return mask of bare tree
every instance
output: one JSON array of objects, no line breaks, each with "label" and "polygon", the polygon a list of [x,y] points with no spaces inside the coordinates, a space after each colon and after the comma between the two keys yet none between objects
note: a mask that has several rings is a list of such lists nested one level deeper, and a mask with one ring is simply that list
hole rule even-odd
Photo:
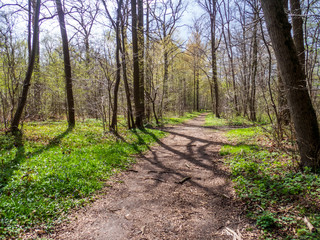
[{"label": "bare tree", "polygon": [[210,29],[211,51],[211,55],[212,79],[214,88],[215,98],[215,106],[213,107],[216,117],[220,118],[220,112],[219,107],[220,109],[219,98],[219,88],[217,70],[217,54],[216,33],[216,28],[217,6],[217,1],[215,0],[197,0],[198,4],[209,14],[210,20]]},{"label": "bare tree", "polygon": [[162,45],[163,53],[163,88],[160,106],[161,114],[167,107],[166,100],[168,97],[169,71],[170,55],[178,49],[177,44],[172,44],[173,40],[173,36],[178,27],[180,27],[178,24],[181,19],[186,7],[182,0],[175,1],[171,0],[159,0],[161,1],[156,1],[150,9],[150,13],[155,21],[156,27],[155,33],[157,37],[160,41]]}]

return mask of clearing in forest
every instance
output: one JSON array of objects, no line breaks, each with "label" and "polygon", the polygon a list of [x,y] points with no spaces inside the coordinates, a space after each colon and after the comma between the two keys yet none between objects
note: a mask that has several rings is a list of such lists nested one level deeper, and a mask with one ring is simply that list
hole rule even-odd
[{"label": "clearing in forest", "polygon": [[128,170],[111,179],[110,186],[106,190],[106,194],[102,195],[96,202],[70,216],[69,222],[57,227],[54,233],[46,237],[56,239],[140,239],[233,239],[257,239],[253,232],[249,232],[245,230],[254,228],[246,218],[240,203],[236,201],[229,174],[219,154],[220,149],[226,142],[221,130],[208,127],[203,127],[205,114],[183,124],[167,127],[163,130],[170,134],[162,140],[157,140],[158,145],[153,147],[144,155],[138,158],[137,163]]}]

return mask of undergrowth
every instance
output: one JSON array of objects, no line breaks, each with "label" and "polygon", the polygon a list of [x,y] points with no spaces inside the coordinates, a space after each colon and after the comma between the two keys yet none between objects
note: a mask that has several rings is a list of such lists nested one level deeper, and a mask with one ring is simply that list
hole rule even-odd
[{"label": "undergrowth", "polygon": [[88,120],[81,123],[79,122],[74,129],[68,129],[67,124],[63,122],[35,122],[25,123],[22,136],[14,137],[0,132],[0,239],[16,238],[20,234],[29,230],[35,226],[49,232],[54,224],[62,220],[65,213],[70,209],[88,202],[94,198],[93,193],[105,186],[107,179],[112,175],[128,167],[134,160],[133,156],[148,149],[149,145],[166,135],[162,131],[151,129],[130,131],[121,128],[118,137],[104,133],[100,122],[93,120]]},{"label": "undergrowth", "polygon": [[[239,197],[246,204],[248,216],[256,221],[257,226],[261,229],[263,239],[320,239],[320,176],[306,169],[303,173],[294,170],[291,156],[284,152],[272,147],[272,144],[264,144],[269,140],[263,136],[264,132],[257,127],[230,130],[226,135],[233,144],[223,146],[220,153],[226,157],[227,162],[230,166],[236,191]],[[312,232],[308,229],[307,225],[303,219],[307,219],[316,229]]]},{"label": "undergrowth", "polygon": [[205,126],[251,126],[255,124],[243,117],[239,116],[232,118],[218,118],[213,114],[211,113],[207,115],[205,121]]},{"label": "undergrowth", "polygon": [[253,122],[244,117],[240,116],[233,117],[229,118],[217,118],[214,114],[210,113],[206,116],[205,122],[205,126],[224,126],[243,127],[248,127],[258,125],[264,125],[268,123],[264,120],[262,120],[255,122]]},{"label": "undergrowth", "polygon": [[186,113],[182,116],[176,116],[164,117],[162,120],[162,124],[180,124],[192,118],[194,118],[200,115],[202,113],[200,112],[193,112],[191,113]]}]

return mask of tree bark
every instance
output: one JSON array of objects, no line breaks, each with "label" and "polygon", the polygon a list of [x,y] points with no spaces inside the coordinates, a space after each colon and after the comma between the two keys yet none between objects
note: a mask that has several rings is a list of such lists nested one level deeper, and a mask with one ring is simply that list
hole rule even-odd
[{"label": "tree bark", "polygon": [[11,124],[11,132],[17,132],[18,128],[21,118],[27,99],[28,92],[30,84],[30,82],[34,68],[36,58],[38,42],[39,28],[39,21],[40,7],[41,1],[37,0],[36,6],[36,10],[35,14],[34,23],[33,40],[32,45],[31,55],[29,59],[30,60],[29,62],[27,71],[26,76],[23,83],[23,88],[21,97],[19,101],[18,106],[12,121]]},{"label": "tree bark", "polygon": [[145,70],[146,76],[146,92],[149,97],[146,98],[146,117],[149,122],[151,118],[151,108],[150,97],[152,93],[151,92],[151,82],[152,78],[151,77],[152,73],[151,64],[152,59],[150,53],[150,20],[149,22],[150,14],[150,10],[149,1],[147,0],[146,24],[146,53],[145,51],[146,59],[145,66],[146,72]]},{"label": "tree bark", "polygon": [[127,101],[128,115],[128,128],[130,129],[135,127],[135,125],[133,115],[131,100],[131,96],[128,82],[127,71],[127,66],[126,53],[127,55],[126,48],[126,37],[127,39],[124,23],[123,21],[121,28],[122,38],[122,62],[123,76],[125,89]]},{"label": "tree bark", "polygon": [[116,79],[114,89],[113,110],[112,119],[110,127],[110,131],[117,133],[117,124],[118,104],[118,94],[121,77],[121,71],[120,52],[121,45],[120,34],[120,27],[121,9],[123,0],[119,0],[118,3],[117,15],[117,19],[115,24],[116,38]]},{"label": "tree bark", "polygon": [[296,49],[290,32],[291,28],[286,15],[281,1],[275,0],[261,0],[263,10],[269,33],[284,83],[292,120],[293,120],[295,130],[301,159],[300,163],[301,167],[309,167],[314,170],[320,168],[319,159],[319,151],[320,145],[319,128],[316,114],[312,105],[311,100],[306,85],[306,78],[298,57],[298,54]]},{"label": "tree bark", "polygon": [[138,36],[138,30],[137,32],[138,25],[136,0],[131,0],[132,22],[132,36],[133,58],[133,79],[134,93],[135,113],[136,123],[136,127],[141,128],[143,128],[143,112],[141,108],[140,95],[140,78],[139,57]]},{"label": "tree bark", "polygon": [[214,109],[216,117],[219,118],[220,118],[220,114],[219,110],[220,106],[219,101],[219,89],[217,73],[216,44],[215,37],[216,39],[216,0],[212,0],[212,11],[210,14],[210,19],[211,39],[211,47],[212,63],[211,61],[212,67],[212,74],[213,74],[212,78],[214,87],[215,99],[215,109]]},{"label": "tree bark", "polygon": [[145,117],[145,110],[144,89],[144,40],[144,21],[143,4],[143,0],[139,0],[137,1],[138,5],[138,41],[139,61],[139,120],[142,123],[138,124],[138,128],[143,128],[143,124]]},{"label": "tree bark", "polygon": [[67,101],[68,117],[68,123],[69,127],[74,127],[75,123],[75,115],[74,102],[72,81],[72,77],[71,66],[69,49],[67,33],[65,23],[64,13],[62,7],[61,0],[56,0],[56,4],[59,20],[60,29],[61,33],[63,47],[64,63],[65,74],[66,88]]},{"label": "tree bark", "polygon": [[251,89],[249,106],[250,112],[250,119],[251,121],[255,121],[257,120],[256,115],[256,83],[257,69],[258,63],[257,59],[258,51],[257,30],[258,18],[257,20],[258,15],[257,10],[258,12],[258,9],[255,2],[254,16],[253,20],[254,24],[253,33],[252,59],[251,72]]},{"label": "tree bark", "polygon": [[304,42],[303,23],[303,19],[301,15],[302,13],[299,0],[290,0],[290,4],[292,16],[292,20],[293,40],[296,47],[299,60],[303,70],[305,73],[305,55]]}]

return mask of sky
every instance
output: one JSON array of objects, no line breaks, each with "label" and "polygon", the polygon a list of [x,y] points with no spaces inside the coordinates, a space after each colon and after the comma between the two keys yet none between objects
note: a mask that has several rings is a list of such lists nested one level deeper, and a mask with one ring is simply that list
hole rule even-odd
[{"label": "sky", "polygon": [[[194,19],[200,17],[204,12],[198,5],[195,0],[189,0],[182,3],[188,3],[187,8],[183,15],[180,23],[179,24],[180,28],[178,28],[177,32],[178,37],[183,41],[187,41],[187,40],[190,35],[191,31],[190,26],[192,26]],[[44,21],[41,23],[40,30],[45,34],[49,33],[55,35],[59,35],[60,31],[57,16],[56,18]],[[21,12],[14,15],[17,16],[16,23],[16,31],[24,35],[28,34],[27,33],[27,17],[26,13]],[[0,6],[3,4],[11,4],[14,2],[16,2],[16,0],[0,0]],[[54,1],[47,1],[46,6],[49,6],[50,11],[53,12],[55,11],[54,5],[49,3]],[[67,29],[69,33],[69,38],[72,34],[72,28],[67,26]],[[19,2],[20,2],[27,6],[27,0],[17,0]],[[95,34],[99,35],[99,30],[101,34],[102,32],[98,28]],[[43,12],[47,11],[46,8],[42,7],[41,10]],[[99,5],[102,11],[104,10],[102,4]],[[70,19],[67,20],[70,21]]]}]

